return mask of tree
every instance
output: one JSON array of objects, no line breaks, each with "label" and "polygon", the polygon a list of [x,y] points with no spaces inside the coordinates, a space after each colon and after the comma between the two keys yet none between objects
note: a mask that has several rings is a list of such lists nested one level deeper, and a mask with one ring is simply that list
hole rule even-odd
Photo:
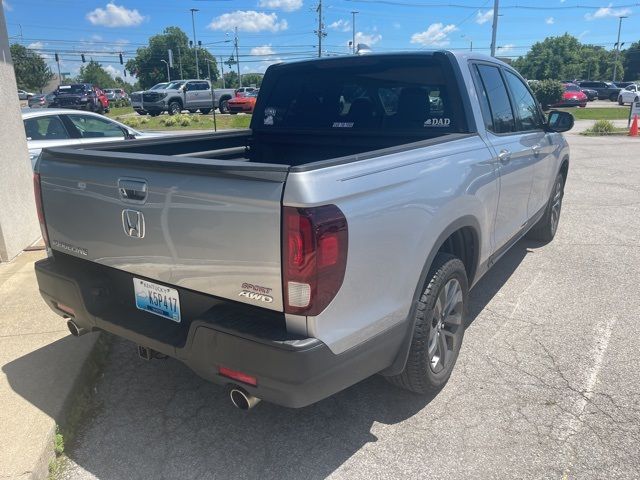
[{"label": "tree", "polygon": [[115,87],[116,83],[113,77],[101,66],[99,62],[91,60],[86,64],[81,66],[77,79],[80,83],[90,83],[104,89]]},{"label": "tree", "polygon": [[[167,81],[167,69],[165,64],[162,60],[168,61],[168,50],[171,49],[173,53],[174,65],[170,71],[172,79],[178,79],[180,75],[179,63],[182,63],[182,75],[185,79],[190,78],[197,78],[194,48],[190,48],[188,37],[179,27],[168,27],[160,34],[150,37],[148,46],[137,49],[135,58],[128,60],[126,64],[126,69],[137,77],[142,88],[148,88],[158,83]],[[206,49],[198,48],[200,78],[206,78],[208,70],[206,61],[210,61],[211,75],[215,81],[218,77],[218,71],[215,59]]]},{"label": "tree", "polygon": [[23,89],[32,90],[37,90],[42,94],[42,90],[55,76],[40,54],[19,44],[11,44],[10,49],[12,58],[18,87]]},{"label": "tree", "polygon": [[623,57],[624,77],[620,77],[627,81],[633,81],[640,80],[640,41],[631,44],[630,48],[624,51],[623,52]]},{"label": "tree", "polygon": [[[537,42],[526,55],[515,60],[514,65],[526,78],[539,80],[552,79],[557,80],[592,79],[602,80],[612,78],[614,59],[614,52],[595,45],[584,45],[576,38],[568,34],[556,37],[548,37],[541,42]],[[618,60],[618,69],[620,76],[623,68],[622,60]]]},{"label": "tree", "polygon": [[251,86],[260,87],[262,81],[263,75],[258,73],[248,73],[242,75],[242,82],[243,86]]}]

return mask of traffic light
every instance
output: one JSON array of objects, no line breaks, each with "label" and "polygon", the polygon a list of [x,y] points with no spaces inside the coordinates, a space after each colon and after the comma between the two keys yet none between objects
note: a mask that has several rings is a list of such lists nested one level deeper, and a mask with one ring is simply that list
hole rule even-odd
[{"label": "traffic light", "polygon": [[59,57],[58,53],[55,53],[55,61],[58,62],[59,62]]},{"label": "traffic light", "polygon": [[127,76],[127,70],[125,69],[123,70],[124,74],[125,79]]},{"label": "traffic light", "polygon": [[84,63],[86,62],[85,58],[85,54],[81,54],[81,59],[83,64]]},{"label": "traffic light", "polygon": [[121,65],[123,65],[123,56],[121,52],[119,55],[119,60]]}]

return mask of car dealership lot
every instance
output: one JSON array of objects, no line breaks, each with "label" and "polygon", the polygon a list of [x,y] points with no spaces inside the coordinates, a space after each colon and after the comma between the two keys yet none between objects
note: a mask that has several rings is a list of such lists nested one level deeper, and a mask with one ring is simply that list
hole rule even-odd
[{"label": "car dealership lot", "polygon": [[521,240],[472,291],[468,328],[458,364],[448,385],[436,398],[423,398],[395,388],[375,376],[320,403],[296,411],[264,403],[247,413],[233,408],[224,389],[205,382],[174,360],[144,362],[138,359],[133,344],[116,339],[104,376],[98,384],[93,413],[81,430],[74,445],[66,446],[69,462],[61,477],[70,479],[171,478],[559,478],[634,478],[640,476],[640,354],[640,289],[638,281],[640,266],[640,140],[628,138],[583,137],[569,133],[572,157],[559,233],[549,246]]}]

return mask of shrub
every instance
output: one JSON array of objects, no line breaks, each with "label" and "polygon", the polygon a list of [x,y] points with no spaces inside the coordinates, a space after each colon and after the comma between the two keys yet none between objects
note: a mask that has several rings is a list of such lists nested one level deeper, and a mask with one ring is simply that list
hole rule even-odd
[{"label": "shrub", "polygon": [[170,126],[174,126],[177,124],[177,120],[175,116],[167,116],[162,118],[161,117],[160,123],[168,127]]},{"label": "shrub", "polygon": [[118,121],[120,121],[126,125],[127,125],[133,128],[137,128],[140,124],[138,119],[134,117],[127,117],[125,118]]},{"label": "shrub", "polygon": [[615,130],[615,126],[611,121],[607,120],[597,120],[591,128],[586,131],[586,132],[594,134],[612,134]]},{"label": "shrub", "polygon": [[543,80],[541,81],[530,82],[530,86],[537,99],[545,109],[552,105],[561,101],[564,90],[564,88],[561,82],[554,80]]},{"label": "shrub", "polygon": [[191,123],[191,116],[187,114],[181,114],[176,116],[176,123],[182,126],[189,126]]}]

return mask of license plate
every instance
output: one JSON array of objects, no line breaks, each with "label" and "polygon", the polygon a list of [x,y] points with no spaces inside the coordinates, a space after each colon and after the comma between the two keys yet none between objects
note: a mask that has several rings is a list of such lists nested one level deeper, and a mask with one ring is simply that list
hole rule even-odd
[{"label": "license plate", "polygon": [[177,290],[166,286],[133,277],[136,307],[141,310],[158,315],[178,323],[181,321],[179,295]]}]

